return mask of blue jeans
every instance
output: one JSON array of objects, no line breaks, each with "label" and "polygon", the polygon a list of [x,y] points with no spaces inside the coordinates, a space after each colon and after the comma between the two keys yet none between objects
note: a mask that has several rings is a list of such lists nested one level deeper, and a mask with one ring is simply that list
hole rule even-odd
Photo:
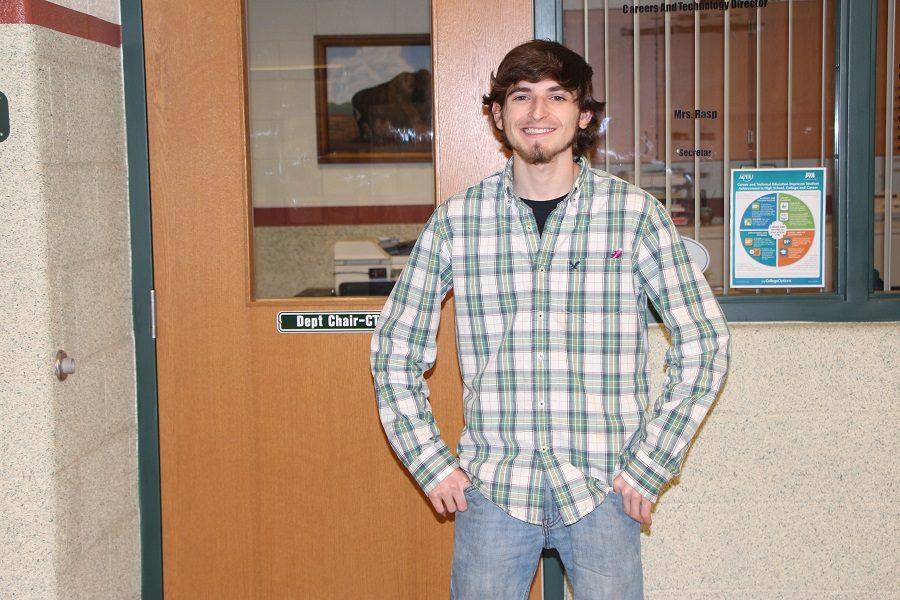
[{"label": "blue jeans", "polygon": [[545,473],[544,478],[544,522],[539,526],[514,518],[485,497],[472,485],[466,489],[467,510],[455,512],[454,550],[451,574],[451,600],[521,600],[527,597],[543,548],[555,548],[559,553],[573,589],[575,600],[637,600],[643,598],[643,576],[640,551],[640,524],[624,512],[621,495],[611,491],[601,504],[574,524],[568,526],[563,523]]}]

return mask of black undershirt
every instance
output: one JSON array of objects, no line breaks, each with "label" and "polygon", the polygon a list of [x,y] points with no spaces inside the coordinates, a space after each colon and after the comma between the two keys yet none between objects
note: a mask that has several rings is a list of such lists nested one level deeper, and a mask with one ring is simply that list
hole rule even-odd
[{"label": "black undershirt", "polygon": [[557,206],[560,202],[566,198],[568,193],[557,198],[549,200],[531,200],[522,198],[522,201],[526,203],[532,210],[538,229],[540,235],[542,235],[545,224],[550,214]]}]

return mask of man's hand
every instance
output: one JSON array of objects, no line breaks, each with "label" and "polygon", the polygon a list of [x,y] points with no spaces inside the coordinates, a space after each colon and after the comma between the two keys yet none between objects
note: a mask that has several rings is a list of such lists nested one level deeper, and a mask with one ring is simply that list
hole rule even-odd
[{"label": "man's hand", "polygon": [[464,489],[470,485],[470,480],[466,474],[461,468],[457,468],[436,487],[428,493],[428,497],[432,502],[437,512],[443,516],[445,516],[458,510],[463,511],[467,510],[467,503],[464,494]]},{"label": "man's hand", "polygon": [[614,478],[613,487],[614,491],[622,497],[623,506],[625,511],[630,517],[639,522],[647,525],[651,525],[651,509],[653,504],[627,483],[621,475]]}]

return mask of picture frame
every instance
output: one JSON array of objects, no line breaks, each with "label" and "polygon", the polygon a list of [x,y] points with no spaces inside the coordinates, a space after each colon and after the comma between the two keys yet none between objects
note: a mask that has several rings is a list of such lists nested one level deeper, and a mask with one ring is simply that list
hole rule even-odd
[{"label": "picture frame", "polygon": [[318,163],[366,163],[431,162],[433,141],[431,40],[429,34],[384,34],[380,35],[314,35],[317,153]]}]

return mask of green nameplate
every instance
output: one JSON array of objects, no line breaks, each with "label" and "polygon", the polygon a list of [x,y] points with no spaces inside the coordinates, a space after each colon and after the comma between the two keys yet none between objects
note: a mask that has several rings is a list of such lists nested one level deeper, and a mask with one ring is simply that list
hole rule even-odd
[{"label": "green nameplate", "polygon": [[340,332],[373,331],[377,323],[381,312],[375,311],[314,312],[305,311],[301,312],[279,312],[276,319],[277,330],[282,333],[325,332]]}]

